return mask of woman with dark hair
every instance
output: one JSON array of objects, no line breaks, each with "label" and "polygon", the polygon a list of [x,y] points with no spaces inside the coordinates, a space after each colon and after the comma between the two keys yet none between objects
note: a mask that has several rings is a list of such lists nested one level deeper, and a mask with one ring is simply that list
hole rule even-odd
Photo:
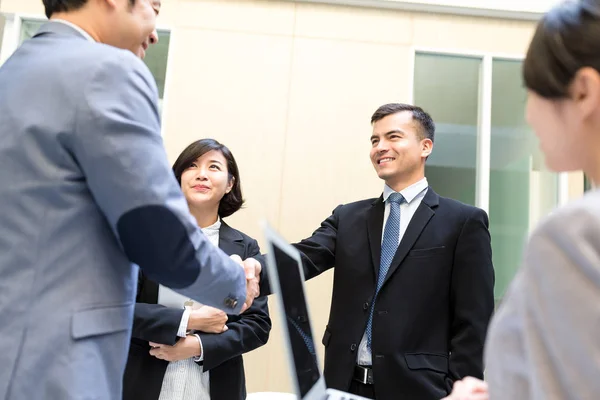
[{"label": "woman with dark hair", "polygon": [[[242,400],[246,398],[245,378],[242,355],[263,345],[267,342],[271,327],[266,298],[256,299],[251,307],[240,315],[228,315],[217,309],[196,303],[163,286],[155,284],[140,273],[129,356],[124,377],[123,400]],[[190,144],[180,155],[173,166],[174,174],[182,189],[191,212],[199,226],[212,243],[230,255],[237,255],[244,259],[261,254],[257,241],[226,224],[222,219],[235,213],[243,205],[243,201],[239,172],[235,159],[227,147],[212,139],[203,139]]]},{"label": "woman with dark hair", "polygon": [[[596,190],[569,204],[556,210],[535,229],[525,249],[523,264],[490,326],[486,346],[486,383],[471,377],[455,383],[452,394],[446,399],[457,400],[508,399],[513,400],[596,399],[600,398],[600,191]],[[538,25],[524,63],[523,74],[528,93],[526,117],[539,139],[548,167],[557,172],[583,170],[596,184],[600,183],[600,0],[564,1],[546,14]]]}]

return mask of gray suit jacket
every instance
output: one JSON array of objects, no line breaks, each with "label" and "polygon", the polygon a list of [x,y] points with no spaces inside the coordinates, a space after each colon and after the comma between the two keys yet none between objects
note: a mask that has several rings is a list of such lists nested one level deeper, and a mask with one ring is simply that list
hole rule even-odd
[{"label": "gray suit jacket", "polygon": [[122,378],[127,356],[136,293],[137,263],[150,279],[171,287],[203,303],[220,308],[229,313],[239,313],[245,297],[246,286],[243,270],[205,238],[190,215],[184,198],[168,163],[161,138],[157,104],[157,90],[152,76],[143,63],[130,52],[86,40],[78,31],[62,23],[50,22],[31,40],[24,43],[0,69],[0,400],[120,399]]},{"label": "gray suit jacket", "polygon": [[486,376],[489,386],[491,400],[515,400],[519,399],[540,400],[595,400],[600,398],[600,191],[595,191],[551,214],[532,234],[525,251],[524,264],[512,283],[503,303],[491,323],[486,346]]}]

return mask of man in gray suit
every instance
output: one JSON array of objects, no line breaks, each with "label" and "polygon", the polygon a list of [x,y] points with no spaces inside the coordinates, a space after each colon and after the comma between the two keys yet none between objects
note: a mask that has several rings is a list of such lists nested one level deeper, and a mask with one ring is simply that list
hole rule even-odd
[{"label": "man in gray suit", "polygon": [[0,400],[120,399],[136,291],[137,263],[149,278],[201,302],[236,314],[256,296],[260,268],[250,259],[246,271],[210,243],[199,231],[169,166],[160,135],[156,86],[150,72],[135,54],[145,47],[155,24],[156,11],[149,0],[44,0],[47,16],[52,18],[32,39],[24,43],[0,69],[0,338]]}]

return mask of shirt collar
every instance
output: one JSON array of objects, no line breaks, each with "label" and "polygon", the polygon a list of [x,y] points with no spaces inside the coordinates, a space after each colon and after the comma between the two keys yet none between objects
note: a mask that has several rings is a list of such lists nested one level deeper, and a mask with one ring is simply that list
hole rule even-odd
[{"label": "shirt collar", "polygon": [[95,41],[90,34],[77,25],[65,20],[61,19],[52,19],[51,21],[60,23],[68,26],[74,29],[84,36],[88,41],[95,42]]},{"label": "shirt collar", "polygon": [[[400,191],[400,194],[403,196],[407,203],[411,203],[421,192],[428,188],[428,183],[426,178],[424,178]],[[388,198],[395,191],[386,184],[384,187],[383,197],[384,203]]]},{"label": "shirt collar", "polygon": [[219,231],[221,226],[221,220],[219,216],[217,220],[214,224],[201,229],[204,231]]}]

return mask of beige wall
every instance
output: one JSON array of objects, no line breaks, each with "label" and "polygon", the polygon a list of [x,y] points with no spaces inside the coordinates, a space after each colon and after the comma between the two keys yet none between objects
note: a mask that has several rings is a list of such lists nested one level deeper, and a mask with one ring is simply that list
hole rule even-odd
[{"label": "beige wall", "polygon": [[[522,55],[532,34],[534,23],[465,17],[441,16],[348,7],[302,4],[285,1],[217,0],[164,0],[160,24],[172,28],[172,35],[163,115],[165,143],[171,160],[191,141],[204,137],[214,137],[229,145],[240,164],[247,207],[231,218],[229,223],[262,241],[257,221],[265,217],[291,242],[308,236],[337,204],[379,195],[382,187],[368,160],[371,113],[381,104],[392,101],[407,102],[410,98],[414,46]],[[268,390],[291,391],[283,353],[279,319],[272,301],[273,328],[269,345],[245,357],[249,392]],[[328,273],[308,284],[312,315],[319,343],[328,316],[332,275]],[[2,0],[2,11],[42,14],[41,0]]]},{"label": "beige wall", "polygon": [[[4,30],[5,24],[5,19],[1,14],[0,17],[0,52],[1,50],[2,43]],[[0,10],[2,6],[2,3],[0,0]]]},{"label": "beige wall", "polygon": [[[308,236],[337,204],[380,194],[382,184],[376,177],[368,160],[371,113],[381,104],[392,101],[406,102],[410,99],[413,46],[523,54],[532,33],[533,23],[432,15],[273,1],[219,1],[178,1],[163,19],[173,30],[165,107],[165,140],[170,156],[174,157],[187,144],[198,137],[213,136],[230,145],[240,164],[248,208],[230,219],[234,225],[259,238],[258,219],[265,217],[292,242]],[[246,356],[248,391],[271,390],[290,391],[290,384],[283,354],[279,320],[273,311],[274,328],[268,345]],[[332,275],[328,274],[308,284],[310,304],[319,342],[329,313]]]}]

